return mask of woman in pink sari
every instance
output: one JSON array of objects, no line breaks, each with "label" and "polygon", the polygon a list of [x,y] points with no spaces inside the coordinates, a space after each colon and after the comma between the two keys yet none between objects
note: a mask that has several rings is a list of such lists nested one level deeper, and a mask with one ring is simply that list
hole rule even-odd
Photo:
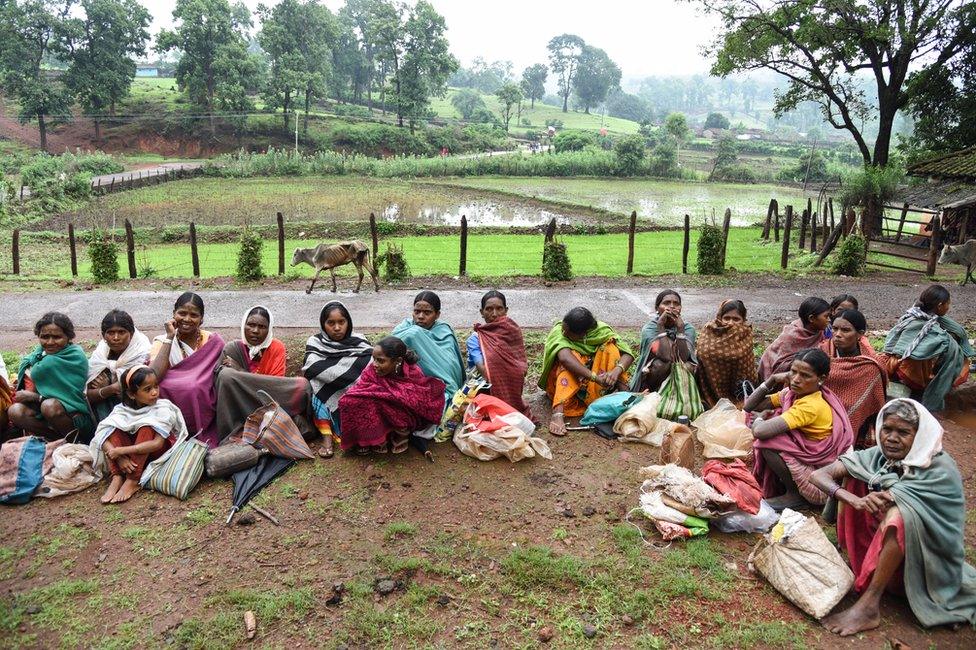
[{"label": "woman in pink sari", "polygon": [[444,382],[434,377],[427,377],[419,367],[417,354],[408,349],[402,340],[389,335],[373,346],[372,363],[365,368],[357,381],[339,398],[338,407],[342,427],[341,448],[364,454],[371,452],[385,453],[389,444],[394,454],[407,451],[411,433],[439,423],[444,409]]},{"label": "woman in pink sari", "polygon": [[[826,503],[827,495],[810,482],[810,477],[815,470],[832,463],[842,454],[852,448],[854,435],[845,407],[838,398],[823,385],[830,371],[830,358],[820,349],[804,349],[796,354],[789,372],[776,374],[765,380],[746,400],[744,410],[759,413],[752,421],[755,454],[753,472],[763,491],[763,495],[775,510],[781,511],[786,508],[797,509]],[[780,392],[773,392],[786,381],[789,386]]]},{"label": "woman in pink sari", "polygon": [[204,304],[200,296],[191,292],[184,292],[177,300],[174,306],[173,318],[164,324],[166,335],[155,337],[150,354],[152,360],[150,366],[154,371],[159,382],[160,396],[170,401],[178,407],[182,413],[191,436],[197,434],[197,438],[211,447],[217,446],[219,439],[216,424],[216,391],[214,383],[214,370],[221,361],[224,343],[219,334],[203,330]]},{"label": "woman in pink sari", "polygon": [[820,297],[809,297],[802,302],[798,310],[798,318],[784,327],[781,333],[765,351],[760,359],[759,370],[759,379],[766,379],[776,374],[789,371],[795,355],[800,350],[817,347],[825,337],[825,333],[830,323],[830,305]]}]

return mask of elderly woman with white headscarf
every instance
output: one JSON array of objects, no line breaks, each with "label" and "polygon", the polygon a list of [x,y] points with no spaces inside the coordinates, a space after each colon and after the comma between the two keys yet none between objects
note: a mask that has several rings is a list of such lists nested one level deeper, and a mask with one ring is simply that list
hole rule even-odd
[{"label": "elderly woman with white headscarf", "polygon": [[911,399],[898,399],[888,402],[876,416],[877,446],[844,454],[835,463],[815,471],[810,481],[839,502],[837,529],[838,540],[845,549],[855,575],[854,590],[862,594],[852,607],[824,619],[825,628],[844,637],[880,626],[880,597],[885,590],[905,594],[915,616],[923,626],[965,623],[976,624],[976,569],[965,562],[964,533],[966,514],[962,481],[954,459],[942,449],[943,428],[923,405]]},{"label": "elderly woman with white headscarf", "polygon": [[273,316],[265,307],[258,305],[247,311],[242,319],[241,338],[229,342],[224,346],[223,359],[216,376],[217,400],[217,430],[222,439],[241,429],[247,417],[265,402],[257,391],[265,392],[291,416],[298,419],[299,428],[307,427],[310,420],[310,409],[311,390],[308,380],[303,377],[286,377],[286,350],[284,344],[273,336],[274,326]]}]

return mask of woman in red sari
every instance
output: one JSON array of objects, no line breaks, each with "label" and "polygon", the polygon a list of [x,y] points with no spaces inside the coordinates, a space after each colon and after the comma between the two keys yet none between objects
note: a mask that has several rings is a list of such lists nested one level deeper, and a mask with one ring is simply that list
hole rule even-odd
[{"label": "woman in red sari", "polygon": [[342,429],[341,448],[364,454],[371,452],[384,453],[390,445],[394,454],[407,451],[411,433],[439,423],[444,409],[444,382],[434,377],[427,377],[419,367],[417,354],[408,349],[402,340],[389,335],[373,347],[372,362],[363,371],[356,383],[340,397],[338,407]]},{"label": "woman in red sari", "polygon": [[503,293],[492,289],[482,297],[480,312],[486,323],[474,325],[472,334],[468,337],[466,343],[468,367],[477,369],[480,374],[491,383],[491,394],[531,418],[530,410],[523,400],[523,390],[527,367],[524,339],[520,327],[508,315],[507,301]]}]

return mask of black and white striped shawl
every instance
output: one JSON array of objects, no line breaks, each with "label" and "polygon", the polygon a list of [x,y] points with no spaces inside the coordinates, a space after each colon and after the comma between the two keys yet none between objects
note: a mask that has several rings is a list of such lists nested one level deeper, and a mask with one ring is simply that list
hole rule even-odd
[{"label": "black and white striped shawl", "polygon": [[335,410],[340,396],[356,381],[371,360],[372,346],[362,335],[353,333],[341,341],[334,341],[322,332],[309,338],[307,342],[303,366],[303,374],[310,381],[313,394],[331,410]]}]

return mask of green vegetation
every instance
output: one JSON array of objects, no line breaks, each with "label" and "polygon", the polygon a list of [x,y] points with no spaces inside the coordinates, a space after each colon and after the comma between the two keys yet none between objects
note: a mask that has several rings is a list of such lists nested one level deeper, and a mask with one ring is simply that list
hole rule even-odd
[{"label": "green vegetation", "polygon": [[545,280],[554,281],[567,281],[573,279],[573,273],[570,260],[565,243],[558,241],[545,242],[543,251],[542,268],[542,276]]},{"label": "green vegetation", "polygon": [[90,260],[90,269],[95,282],[99,284],[105,284],[117,281],[119,277],[118,246],[104,230],[92,229],[90,233],[87,249],[87,253]]},{"label": "green vegetation", "polygon": [[833,267],[833,272],[838,275],[859,276],[864,274],[866,259],[866,242],[863,236],[856,234],[852,234],[846,238],[840,247],[836,255]]},{"label": "green vegetation", "polygon": [[263,241],[257,234],[246,227],[242,232],[237,259],[236,278],[241,282],[252,282],[262,279],[264,275],[262,269],[262,253]]},{"label": "green vegetation", "polygon": [[724,273],[724,246],[722,229],[712,224],[703,224],[700,229],[700,234],[697,247],[697,269],[699,274],[706,275],[720,275]]}]

